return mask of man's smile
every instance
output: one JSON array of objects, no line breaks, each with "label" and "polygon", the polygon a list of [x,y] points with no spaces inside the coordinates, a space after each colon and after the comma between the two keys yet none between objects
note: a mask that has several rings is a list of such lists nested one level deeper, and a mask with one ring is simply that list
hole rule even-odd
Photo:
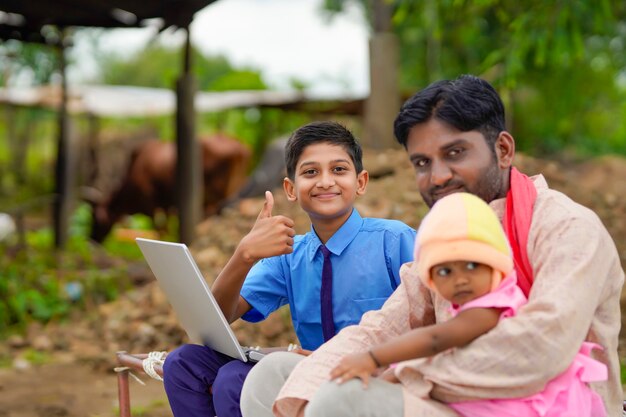
[{"label": "man's smile", "polygon": [[430,191],[431,196],[432,196],[435,201],[440,199],[450,194],[463,191],[466,189],[463,185],[456,184],[454,185],[448,186],[444,188],[435,188]]}]

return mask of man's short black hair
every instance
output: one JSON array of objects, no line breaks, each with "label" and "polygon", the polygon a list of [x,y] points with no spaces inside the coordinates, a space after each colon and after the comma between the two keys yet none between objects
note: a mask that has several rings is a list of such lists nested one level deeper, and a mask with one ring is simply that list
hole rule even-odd
[{"label": "man's short black hair", "polygon": [[354,163],[357,175],[363,170],[362,157],[362,149],[358,142],[351,132],[344,126],[336,122],[328,121],[320,121],[307,124],[294,131],[287,142],[285,150],[285,160],[288,176],[291,180],[295,180],[295,173],[297,164],[301,155],[308,146],[319,143],[327,143],[340,146],[348,153]]},{"label": "man's short black hair", "polygon": [[495,152],[493,146],[498,136],[505,128],[505,115],[504,106],[500,97],[494,88],[486,81],[471,75],[463,75],[454,80],[445,80],[434,82],[424,89],[418,92],[405,102],[394,122],[394,133],[398,142],[406,148],[408,136],[411,128],[418,124],[427,122],[433,117],[463,132],[475,130],[483,134],[490,148]]}]

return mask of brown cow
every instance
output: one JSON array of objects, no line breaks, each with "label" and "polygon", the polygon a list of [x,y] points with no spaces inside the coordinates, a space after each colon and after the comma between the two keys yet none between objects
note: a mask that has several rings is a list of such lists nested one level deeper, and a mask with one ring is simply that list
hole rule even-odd
[{"label": "brown cow", "polygon": [[[126,215],[140,213],[153,217],[157,211],[171,212],[176,206],[175,182],[176,174],[176,150],[175,143],[151,140],[142,143],[133,150],[127,171],[119,187],[107,197],[95,199],[89,198],[92,208],[93,219],[91,237],[96,242],[102,242],[116,222]],[[222,135],[218,135],[200,140],[202,151],[202,160],[204,176],[204,200],[205,215],[216,214],[224,201],[235,195],[245,180],[251,152],[237,140]]]}]

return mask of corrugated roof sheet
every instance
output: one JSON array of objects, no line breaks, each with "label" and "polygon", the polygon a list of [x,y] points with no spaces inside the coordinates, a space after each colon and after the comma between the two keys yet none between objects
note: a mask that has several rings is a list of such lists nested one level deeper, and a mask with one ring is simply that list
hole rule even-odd
[{"label": "corrugated roof sheet", "polygon": [[[68,111],[72,114],[92,114],[97,116],[114,117],[155,116],[175,113],[176,99],[173,90],[128,86],[91,85],[93,86],[70,86],[68,93]],[[247,91],[201,92],[196,93],[195,102],[196,111],[200,113],[213,112],[227,109],[260,106],[286,106],[315,101],[360,101],[364,98],[347,95],[327,96],[312,96],[298,91],[288,91],[284,92],[265,90]],[[60,104],[60,88],[56,86],[46,86],[42,87],[22,87],[0,88],[0,103],[22,106],[42,107],[56,109]]]}]

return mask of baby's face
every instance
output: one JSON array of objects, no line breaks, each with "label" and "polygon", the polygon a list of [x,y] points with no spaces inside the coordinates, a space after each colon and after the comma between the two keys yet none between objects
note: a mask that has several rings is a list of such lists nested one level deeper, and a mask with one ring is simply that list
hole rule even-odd
[{"label": "baby's face", "polygon": [[433,282],[438,291],[444,298],[457,305],[462,305],[481,296],[486,294],[491,291],[492,281],[492,268],[484,264],[470,261],[450,261],[433,266],[430,271]]}]

